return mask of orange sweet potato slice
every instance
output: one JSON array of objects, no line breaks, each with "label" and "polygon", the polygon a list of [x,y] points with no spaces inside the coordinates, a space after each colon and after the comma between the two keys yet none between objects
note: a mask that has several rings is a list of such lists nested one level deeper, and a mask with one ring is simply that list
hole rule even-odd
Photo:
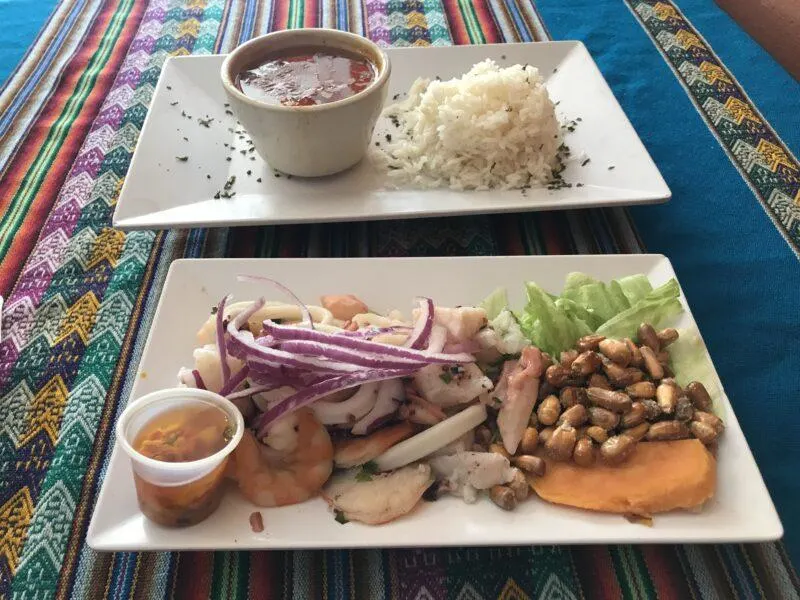
[{"label": "orange sweet potato slice", "polygon": [[716,487],[716,460],[700,441],[693,439],[673,441],[640,443],[629,459],[617,466],[598,465],[584,469],[571,462],[557,462],[547,459],[547,470],[544,477],[530,479],[531,486],[540,497],[549,502],[595,511],[639,515],[650,515],[671,510],[696,508],[714,495]]}]

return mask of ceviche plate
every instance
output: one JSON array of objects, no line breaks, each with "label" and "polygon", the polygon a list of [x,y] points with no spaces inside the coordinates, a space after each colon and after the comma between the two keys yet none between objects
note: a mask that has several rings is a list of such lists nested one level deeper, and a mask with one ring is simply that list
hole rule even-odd
[{"label": "ceviche plate", "polygon": [[[248,519],[256,507],[245,500],[233,485],[227,490],[220,508],[205,522],[183,529],[166,529],[148,522],[138,509],[129,459],[118,447],[113,448],[88,533],[88,544],[97,550],[250,549],[604,543],[703,542],[747,542],[773,540],[782,536],[783,528],[727,397],[722,399],[726,429],[718,446],[717,492],[700,513],[678,512],[655,516],[652,528],[632,523],[617,515],[598,514],[550,505],[534,496],[510,512],[501,511],[484,496],[470,506],[457,497],[445,497],[435,502],[424,502],[411,514],[385,525],[340,524],[322,498],[283,508],[262,509],[264,532],[254,533]],[[373,259],[251,259],[177,260],[170,268],[130,395],[133,400],[158,389],[175,386],[178,368],[190,363],[197,330],[222,296],[233,293],[235,301],[262,297],[283,300],[273,288],[237,281],[237,274],[268,276],[288,286],[304,301],[315,304],[322,294],[353,293],[368,303],[371,310],[385,312],[398,307],[408,316],[415,296],[424,295],[445,306],[476,304],[499,286],[507,287],[512,305],[522,304],[523,282],[532,280],[553,294],[561,291],[567,273],[580,270],[603,281],[644,272],[656,286],[675,276],[669,260],[660,255],[488,257]],[[694,324],[688,305],[675,326],[688,327]]]},{"label": "ceviche plate", "polygon": [[[551,190],[541,186],[525,190],[457,191],[446,189],[391,189],[368,160],[339,175],[313,179],[288,178],[277,174],[250,150],[247,135],[238,131],[218,74],[225,56],[175,57],[166,60],[113,216],[114,227],[126,229],[345,221],[629,205],[667,201],[672,194],[583,43],[572,41],[470,46],[386,49],[392,65],[387,104],[402,97],[417,77],[448,78],[463,75],[476,63],[491,57],[500,67],[529,63],[539,69],[552,100],[558,103],[556,114],[566,126],[564,140],[573,152],[562,176],[572,187]],[[395,130],[388,118],[380,118],[371,144],[380,143]]]}]

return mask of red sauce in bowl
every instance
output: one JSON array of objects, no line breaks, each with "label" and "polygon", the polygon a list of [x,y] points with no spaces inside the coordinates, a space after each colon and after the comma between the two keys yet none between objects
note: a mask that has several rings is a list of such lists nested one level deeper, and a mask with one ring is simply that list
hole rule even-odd
[{"label": "red sauce in bowl", "polygon": [[259,65],[238,74],[236,84],[243,93],[252,99],[271,105],[298,106],[314,106],[342,100],[355,95],[367,88],[376,79],[376,67],[362,56],[337,50],[308,48],[296,48],[284,53],[270,56]]}]

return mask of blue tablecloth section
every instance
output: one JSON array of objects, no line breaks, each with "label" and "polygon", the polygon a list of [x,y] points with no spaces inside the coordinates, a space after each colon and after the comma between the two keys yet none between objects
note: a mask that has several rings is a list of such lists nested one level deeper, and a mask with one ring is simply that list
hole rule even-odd
[{"label": "blue tablecloth section", "polygon": [[[674,198],[663,206],[635,208],[632,213],[648,251],[666,254],[672,261],[711,354],[782,519],[786,532],[786,541],[795,564],[800,563],[800,513],[796,504],[800,494],[800,478],[796,475],[800,460],[800,374],[800,263],[717,141],[649,36],[631,11],[640,2],[613,0],[537,0],[537,5],[554,39],[583,39],[671,188]],[[718,55],[795,155],[800,145],[800,85],[710,0],[680,0],[678,6]]]},{"label": "blue tablecloth section", "polygon": [[4,85],[9,76],[28,50],[50,14],[57,4],[57,0],[0,0],[0,85]]}]

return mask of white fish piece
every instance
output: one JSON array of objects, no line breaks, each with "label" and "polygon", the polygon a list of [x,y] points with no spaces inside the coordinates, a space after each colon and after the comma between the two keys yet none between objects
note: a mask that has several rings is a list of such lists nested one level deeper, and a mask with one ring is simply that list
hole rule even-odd
[{"label": "white fish piece", "polygon": [[360,470],[354,469],[333,477],[322,490],[323,497],[333,508],[343,513],[346,519],[373,525],[389,522],[411,512],[419,502],[423,494],[433,481],[430,467],[426,463],[407,466],[391,472],[372,475],[368,481],[357,481],[356,476]]},{"label": "white fish piece", "polygon": [[[487,314],[483,308],[467,306],[453,308],[436,306],[434,310],[434,324],[444,327],[448,333],[448,342],[463,342],[473,339],[480,329],[487,325]],[[418,315],[419,309],[414,309],[413,314],[415,320]]]},{"label": "white fish piece", "polygon": [[478,491],[488,489],[496,485],[504,484],[512,480],[514,476],[514,469],[507,458],[500,454],[485,452],[460,452],[455,454],[430,458],[429,463],[437,480],[445,481],[450,492],[463,498],[465,502],[472,503],[476,501]]},{"label": "white fish piece", "polygon": [[426,400],[443,407],[449,407],[469,402],[477,397],[482,393],[493,388],[492,381],[484,375],[478,366],[472,363],[456,367],[437,365],[430,365],[421,369],[414,374],[413,379],[417,389]]},{"label": "white fish piece", "polygon": [[[221,390],[223,383],[220,354],[216,344],[208,344],[193,350],[194,368],[200,374],[206,389],[217,393]],[[239,372],[244,366],[244,362],[228,354],[227,361],[232,376]],[[180,383],[194,387],[194,378],[190,369],[181,369],[178,375]]]}]

